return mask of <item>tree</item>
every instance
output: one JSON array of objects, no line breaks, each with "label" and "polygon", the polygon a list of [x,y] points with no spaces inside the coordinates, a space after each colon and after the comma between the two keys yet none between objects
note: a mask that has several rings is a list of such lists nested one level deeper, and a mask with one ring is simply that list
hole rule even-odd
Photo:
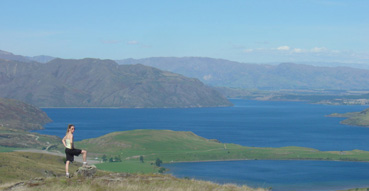
[{"label": "tree", "polygon": [[141,163],[144,163],[144,159],[143,156],[140,156],[140,159]]},{"label": "tree", "polygon": [[115,163],[116,162],[122,162],[120,155],[116,156],[114,158]]},{"label": "tree", "polygon": [[162,163],[162,160],[158,159],[160,158],[157,158],[155,164],[157,167],[160,167]]},{"label": "tree", "polygon": [[102,157],[102,161],[105,162],[107,161],[107,156],[104,154]]}]

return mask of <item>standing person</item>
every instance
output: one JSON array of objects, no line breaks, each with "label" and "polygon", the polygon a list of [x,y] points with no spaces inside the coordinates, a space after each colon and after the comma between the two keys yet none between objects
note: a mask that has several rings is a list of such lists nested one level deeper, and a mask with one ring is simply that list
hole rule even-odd
[{"label": "standing person", "polygon": [[87,153],[87,151],[74,148],[74,143],[73,134],[75,130],[75,129],[74,125],[70,124],[71,125],[68,125],[67,131],[65,136],[62,140],[63,143],[65,147],[66,159],[66,167],[65,165],[66,171],[66,177],[69,178],[69,164],[74,161],[74,156],[79,156],[82,152],[83,156],[83,165],[87,165],[86,159]]}]

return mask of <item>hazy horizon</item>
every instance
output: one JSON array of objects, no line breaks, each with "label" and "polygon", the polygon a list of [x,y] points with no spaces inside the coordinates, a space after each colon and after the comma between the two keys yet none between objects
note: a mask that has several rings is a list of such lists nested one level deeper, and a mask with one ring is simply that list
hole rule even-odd
[{"label": "hazy horizon", "polygon": [[317,62],[331,62],[369,64],[369,39],[367,35],[369,31],[367,7],[369,2],[362,0],[355,1],[341,0],[334,1],[328,0],[311,0],[295,1],[289,0],[267,1],[203,1],[199,2],[191,1],[111,1],[107,2],[91,1],[74,1],[52,2],[44,0],[36,1],[17,1],[3,0],[2,4],[4,8],[0,15],[2,26],[0,30],[0,50],[11,52],[17,55],[31,56],[46,55],[55,57],[76,59],[85,58],[96,58],[116,60],[130,58],[138,59],[152,57],[205,57],[223,59],[245,63]]}]

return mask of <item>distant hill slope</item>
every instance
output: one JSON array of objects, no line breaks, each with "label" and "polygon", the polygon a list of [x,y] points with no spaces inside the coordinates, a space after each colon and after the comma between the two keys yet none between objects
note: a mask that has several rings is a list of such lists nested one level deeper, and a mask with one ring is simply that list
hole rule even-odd
[{"label": "distant hill slope", "polygon": [[10,99],[0,98],[0,153],[3,149],[20,148],[29,148],[50,149],[53,145],[57,145],[61,143],[61,139],[59,137],[47,135],[43,135],[36,133],[32,133],[28,131],[31,130],[42,129],[44,124],[51,122],[51,119],[47,116],[45,112],[31,105],[16,100]]},{"label": "distant hill slope", "polygon": [[0,97],[13,98],[41,107],[121,107],[125,108],[184,107],[206,107],[229,106],[232,104],[215,90],[205,85],[197,79],[189,78],[176,74],[159,70],[151,67],[140,65],[119,65],[115,62],[110,60],[89,59],[75,60],[55,59],[45,64],[4,60],[0,60]]},{"label": "distant hill slope", "polygon": [[284,63],[277,65],[255,64],[249,64],[236,62],[220,59],[193,57],[176,58],[174,57],[153,57],[155,58],[133,59],[118,60],[118,64],[136,64],[138,63],[181,74],[187,76],[201,79],[202,82],[214,86],[254,89],[274,90],[287,89],[335,89],[344,90],[369,89],[369,70],[351,68],[347,67],[321,67],[308,65],[288,63]]},{"label": "distant hill slope", "polygon": [[0,98],[0,127],[6,127],[14,129],[23,130],[29,130],[42,129],[42,125],[52,121],[46,114],[46,113],[34,106],[12,99]]}]

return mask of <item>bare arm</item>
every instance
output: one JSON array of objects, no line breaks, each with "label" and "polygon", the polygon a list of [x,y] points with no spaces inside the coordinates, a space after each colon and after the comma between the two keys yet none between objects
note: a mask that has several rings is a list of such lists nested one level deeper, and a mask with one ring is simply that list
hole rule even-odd
[{"label": "bare arm", "polygon": [[66,146],[66,141],[65,143],[66,136],[64,136],[63,140],[62,138],[62,142],[64,146],[65,148]]},{"label": "bare arm", "polygon": [[71,144],[71,148],[74,149],[74,137],[72,133],[70,136]]}]

